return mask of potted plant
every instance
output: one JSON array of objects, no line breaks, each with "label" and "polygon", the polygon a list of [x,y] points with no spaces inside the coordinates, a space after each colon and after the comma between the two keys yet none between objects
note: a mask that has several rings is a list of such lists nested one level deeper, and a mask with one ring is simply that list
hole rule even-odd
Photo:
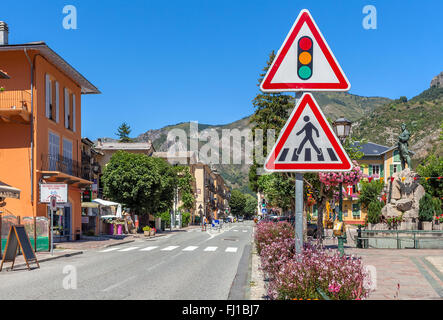
[{"label": "potted plant", "polygon": [[146,226],[142,228],[143,231],[145,236],[148,237],[151,235],[151,228],[148,226]]},{"label": "potted plant", "polygon": [[155,236],[156,233],[156,229],[155,228],[151,228],[150,232],[150,236]]}]

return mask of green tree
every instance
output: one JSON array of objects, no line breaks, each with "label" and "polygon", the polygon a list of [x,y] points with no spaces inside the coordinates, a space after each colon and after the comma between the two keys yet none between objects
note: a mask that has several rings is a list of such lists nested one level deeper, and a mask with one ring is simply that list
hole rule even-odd
[{"label": "green tree", "polygon": [[257,198],[249,194],[245,194],[245,205],[244,214],[245,218],[251,218],[255,215],[257,214],[257,207],[258,205]]},{"label": "green tree", "polygon": [[233,189],[231,193],[231,196],[229,201],[229,205],[231,209],[231,213],[235,216],[243,216],[246,204],[246,199],[243,193],[237,189]]},{"label": "green tree", "polygon": [[130,208],[137,214],[142,215],[146,213],[154,213],[169,210],[172,206],[174,186],[176,178],[169,164],[164,159],[149,157],[143,154],[134,154],[122,151],[117,151],[111,158],[103,173],[102,179],[104,187],[104,195],[109,199],[121,203]]},{"label": "green tree", "polygon": [[362,181],[361,183],[360,196],[358,202],[361,205],[366,208],[369,208],[370,203],[375,202],[379,202],[379,198],[383,189],[384,185],[382,181],[378,180],[373,180],[370,182],[366,182]]},{"label": "green tree", "polygon": [[131,131],[130,126],[125,122],[123,122],[119,127],[116,134],[119,138],[119,141],[122,142],[132,142],[132,139],[128,137]]},{"label": "green tree", "polygon": [[280,207],[284,212],[291,208],[295,205],[294,196],[294,182],[282,173],[273,173],[260,176],[258,180],[258,187],[260,191],[264,193],[266,199],[269,204],[274,207]]},{"label": "green tree", "polygon": [[[268,153],[267,146],[267,130],[274,130],[277,136],[287,120],[289,113],[294,106],[289,95],[278,93],[265,93],[259,92],[253,101],[254,113],[249,120],[252,124],[252,131],[254,142],[256,138],[256,130],[258,129],[263,130],[263,151],[265,158]],[[256,161],[258,155],[254,155],[254,162],[249,171],[249,183],[250,189],[257,193],[258,190],[258,177],[256,171],[259,166]],[[272,51],[265,67],[258,80],[258,85],[259,87],[275,57],[274,51]]]},{"label": "green tree", "polygon": [[435,204],[434,204],[432,196],[427,193],[420,199],[419,204],[419,220],[422,221],[428,222],[432,221],[435,213]]},{"label": "green tree", "polygon": [[176,179],[174,183],[178,189],[180,196],[182,204],[179,210],[185,210],[188,212],[194,207],[195,203],[195,199],[192,186],[193,186],[194,179],[191,174],[188,166],[173,166],[172,169],[175,175]]},{"label": "green tree", "polygon": [[384,205],[384,203],[380,201],[372,201],[374,202],[370,202],[368,206],[368,222],[371,223],[375,224],[380,222],[381,220],[381,211]]},{"label": "green tree", "polygon": [[[436,155],[431,155],[425,163],[424,165],[419,165],[416,170],[418,174],[422,177],[420,180],[420,184],[422,184],[428,194],[435,198],[442,199],[443,197],[443,179],[436,179],[443,176],[443,158],[434,156]],[[425,177],[433,177],[430,179],[426,180]]]}]

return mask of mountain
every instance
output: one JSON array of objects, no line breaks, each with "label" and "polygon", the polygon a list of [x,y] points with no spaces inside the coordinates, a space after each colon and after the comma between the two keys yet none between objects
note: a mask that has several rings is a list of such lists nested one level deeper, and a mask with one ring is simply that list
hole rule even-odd
[{"label": "mountain", "polygon": [[389,146],[396,145],[401,125],[404,122],[412,136],[409,142],[410,150],[416,153],[412,156],[412,161],[413,168],[430,154],[435,154],[443,157],[443,145],[440,136],[442,131],[441,127],[443,123],[443,87],[433,86],[408,101],[405,97],[390,102],[375,108],[369,113],[361,118],[353,127],[353,135],[358,139],[364,138],[373,142]]},{"label": "mountain", "polygon": [[[375,109],[390,103],[391,99],[380,97],[364,97],[346,93],[328,92],[326,93],[313,93],[316,99],[327,117],[334,119],[344,116],[352,121],[355,121],[369,114]],[[238,188],[244,192],[252,193],[248,186],[248,179],[249,165],[243,164],[239,165],[235,164],[220,164],[215,166],[231,188]],[[156,151],[168,151],[167,136],[168,132],[173,129],[183,129],[189,137],[189,122],[184,122],[175,125],[171,125],[155,130],[150,130],[137,137],[136,141],[144,141],[151,140]],[[220,138],[223,129],[237,129],[241,130],[253,127],[249,120],[251,117],[246,117],[237,121],[223,125],[198,124],[199,133],[207,128],[216,130]],[[207,142],[199,142],[199,148],[206,143]],[[251,113],[253,112],[251,103]],[[188,147],[189,145],[189,138],[188,139]]]}]

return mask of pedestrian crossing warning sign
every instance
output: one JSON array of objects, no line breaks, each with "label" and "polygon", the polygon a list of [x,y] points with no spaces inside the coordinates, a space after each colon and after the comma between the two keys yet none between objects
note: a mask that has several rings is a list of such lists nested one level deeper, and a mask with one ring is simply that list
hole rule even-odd
[{"label": "pedestrian crossing warning sign", "polygon": [[305,93],[297,104],[285,125],[281,131],[278,139],[267,159],[264,167],[266,171],[299,172],[338,171],[349,171],[352,167],[352,163],[346,153],[314,98],[310,93]]},{"label": "pedestrian crossing warning sign", "polygon": [[301,11],[292,28],[286,38],[261,84],[260,88],[264,92],[301,91],[348,91],[350,88],[350,84],[336,59],[308,10]]}]

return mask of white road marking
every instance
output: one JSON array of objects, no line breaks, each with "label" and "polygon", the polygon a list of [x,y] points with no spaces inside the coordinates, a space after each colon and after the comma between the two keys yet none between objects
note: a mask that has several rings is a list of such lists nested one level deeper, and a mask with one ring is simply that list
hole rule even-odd
[{"label": "white road marking", "polygon": [[163,249],[160,250],[162,251],[171,251],[179,247],[180,246],[169,246]]},{"label": "white road marking", "polygon": [[235,247],[229,247],[224,251],[226,252],[230,252],[234,253],[238,251],[236,250],[239,248]]},{"label": "white road marking", "polygon": [[150,251],[155,249],[159,247],[157,246],[151,246],[144,248],[139,251]]},{"label": "white road marking", "polygon": [[100,251],[98,252],[107,252],[114,251],[119,249],[119,247],[113,247],[115,248],[111,248]]},{"label": "white road marking", "polygon": [[189,246],[185,248],[181,251],[193,251],[199,247],[197,246]]},{"label": "white road marking", "polygon": [[205,248],[204,251],[209,251],[213,252],[217,250],[218,247],[208,246],[210,247]]},{"label": "white road marking", "polygon": [[133,276],[129,278],[118,283],[112,285],[102,290],[102,292],[105,292],[117,287],[124,283],[129,281],[137,277]]},{"label": "white road marking", "polygon": [[238,232],[240,230],[233,230],[234,232]]},{"label": "white road marking", "polygon": [[243,230],[243,232],[248,232],[248,230]]},{"label": "white road marking", "polygon": [[135,250],[139,248],[140,247],[130,247],[123,249],[117,251],[121,252],[125,252]]}]

